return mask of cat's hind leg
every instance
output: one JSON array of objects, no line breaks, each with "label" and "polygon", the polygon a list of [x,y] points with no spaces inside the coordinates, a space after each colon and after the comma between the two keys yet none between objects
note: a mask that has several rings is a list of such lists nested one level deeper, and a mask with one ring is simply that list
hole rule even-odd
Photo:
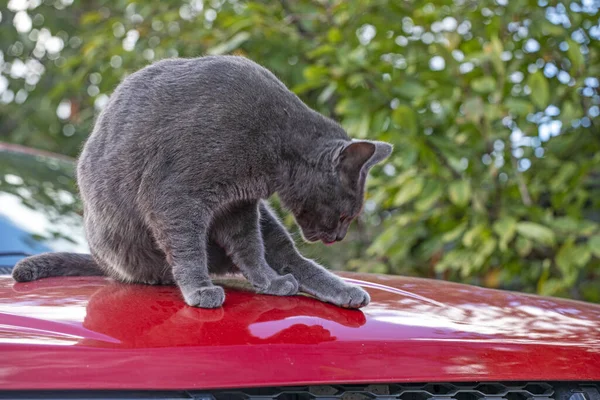
[{"label": "cat's hind leg", "polygon": [[298,281],[290,274],[280,275],[268,265],[265,259],[263,240],[260,232],[258,202],[248,202],[229,207],[228,210],[214,220],[210,230],[210,234],[213,240],[221,246],[234,263],[253,286],[257,288],[260,293],[284,296],[293,295],[298,292]]}]

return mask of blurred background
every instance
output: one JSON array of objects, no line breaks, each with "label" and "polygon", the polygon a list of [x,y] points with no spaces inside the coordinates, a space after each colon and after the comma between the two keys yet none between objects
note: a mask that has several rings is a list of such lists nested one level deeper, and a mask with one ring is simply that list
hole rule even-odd
[{"label": "blurred background", "polygon": [[[25,145],[75,157],[116,85],[128,74],[156,60],[169,57],[192,57],[209,54],[236,54],[246,56],[270,69],[312,108],[340,122],[353,137],[386,140],[396,145],[390,162],[372,171],[364,213],[345,241],[333,247],[300,244],[304,253],[335,269],[440,278],[486,286],[600,302],[600,52],[600,1],[498,0],[493,1],[315,0],[244,1],[230,0],[149,1],[105,0],[10,0],[0,5],[0,141]],[[60,168],[60,186],[51,196],[35,190],[28,193],[47,207],[62,198],[64,203],[79,207],[66,193],[75,187]],[[7,160],[0,170],[0,184],[10,188],[20,185],[15,176],[26,167]],[[293,220],[288,215],[285,222],[293,229]]]}]

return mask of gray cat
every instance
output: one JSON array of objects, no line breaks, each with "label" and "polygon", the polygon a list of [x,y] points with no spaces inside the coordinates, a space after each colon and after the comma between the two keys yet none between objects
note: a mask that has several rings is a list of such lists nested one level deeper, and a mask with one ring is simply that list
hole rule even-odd
[{"label": "gray cat", "polygon": [[21,282],[52,276],[107,275],[119,281],[152,284],[178,284],[187,305],[209,308],[220,307],[225,299],[223,288],[212,284],[209,273],[241,272],[260,293],[287,296],[302,291],[339,306],[357,308],[369,304],[369,295],[360,287],[349,284],[298,252],[290,236],[263,200],[277,192],[284,206],[292,212],[306,240],[329,243],[342,240],[351,222],[361,211],[367,172],[372,166],[389,156],[393,146],[383,142],[352,141],[338,124],[310,109],[268,70],[245,58],[230,56],[214,56],[191,59],[171,59],[160,61],[129,76],[118,86],[100,115],[78,161],[77,178],[83,204],[85,230],[92,254],[48,253],[29,257],[19,262],[13,272],[14,279]]}]

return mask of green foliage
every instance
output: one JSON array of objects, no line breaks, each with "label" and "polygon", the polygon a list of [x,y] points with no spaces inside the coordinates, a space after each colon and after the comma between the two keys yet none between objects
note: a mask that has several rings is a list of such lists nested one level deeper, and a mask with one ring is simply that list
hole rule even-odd
[{"label": "green foliage", "polygon": [[40,2],[11,0],[1,11],[0,32],[0,139],[74,155],[90,130],[95,116],[121,78],[152,61],[165,57],[231,53],[245,55],[270,68],[307,103],[320,112],[338,120],[353,137],[387,140],[396,145],[388,165],[374,169],[364,213],[345,242],[330,250],[315,244],[303,250],[336,268],[437,277],[499,287],[600,301],[600,223],[599,204],[600,150],[598,77],[600,73],[598,7],[589,3],[538,0],[431,1],[356,0],[245,2],[233,0],[146,1],[110,0],[81,1],[53,0]]}]

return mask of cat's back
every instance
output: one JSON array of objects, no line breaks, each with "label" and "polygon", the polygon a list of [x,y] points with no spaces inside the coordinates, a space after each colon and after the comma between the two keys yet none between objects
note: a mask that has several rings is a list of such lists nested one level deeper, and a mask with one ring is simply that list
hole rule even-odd
[{"label": "cat's back", "polygon": [[228,124],[229,129],[250,130],[257,121],[276,121],[283,117],[282,110],[291,111],[297,114],[307,112],[307,107],[276,76],[265,68],[246,58],[237,56],[208,56],[188,59],[178,58],[161,60],[130,75],[116,88],[108,104],[99,117],[90,139],[97,141],[100,145],[110,146],[117,152],[119,144],[130,140],[132,136],[147,136],[154,131],[188,133],[193,129],[198,134],[204,128]]},{"label": "cat's back", "polygon": [[268,70],[248,59],[236,56],[208,56],[196,58],[175,58],[158,61],[129,75],[117,86],[108,103],[98,118],[88,143],[107,151],[119,151],[120,144],[130,141],[132,136],[141,135],[149,136],[155,130],[176,131],[186,130],[192,127],[198,128],[204,125],[214,125],[233,116],[254,115],[265,110],[265,103],[275,104],[293,102],[302,108],[302,103]]},{"label": "cat's back", "polygon": [[191,106],[204,100],[209,100],[214,103],[223,101],[237,103],[258,96],[268,96],[279,101],[288,101],[292,99],[297,99],[277,77],[267,69],[248,59],[238,56],[207,56],[187,59],[179,58],[161,60],[138,71],[126,78],[114,94],[125,92],[135,99],[141,99],[150,100],[148,96],[154,96],[155,100],[169,101],[171,105]]},{"label": "cat's back", "polygon": [[254,142],[263,142],[272,125],[284,124],[290,113],[301,114],[309,109],[273,74],[265,68],[245,58],[236,56],[208,56],[188,59],[178,58],[161,60],[131,74],[116,88],[105,108],[98,117],[93,131],[85,145],[78,164],[81,178],[94,175],[94,180],[103,175],[107,181],[120,180],[126,175],[127,181],[139,174],[151,161],[177,154],[180,160],[188,159],[187,153],[194,152],[205,157],[220,158],[222,154],[239,152],[242,145],[251,148]]}]

